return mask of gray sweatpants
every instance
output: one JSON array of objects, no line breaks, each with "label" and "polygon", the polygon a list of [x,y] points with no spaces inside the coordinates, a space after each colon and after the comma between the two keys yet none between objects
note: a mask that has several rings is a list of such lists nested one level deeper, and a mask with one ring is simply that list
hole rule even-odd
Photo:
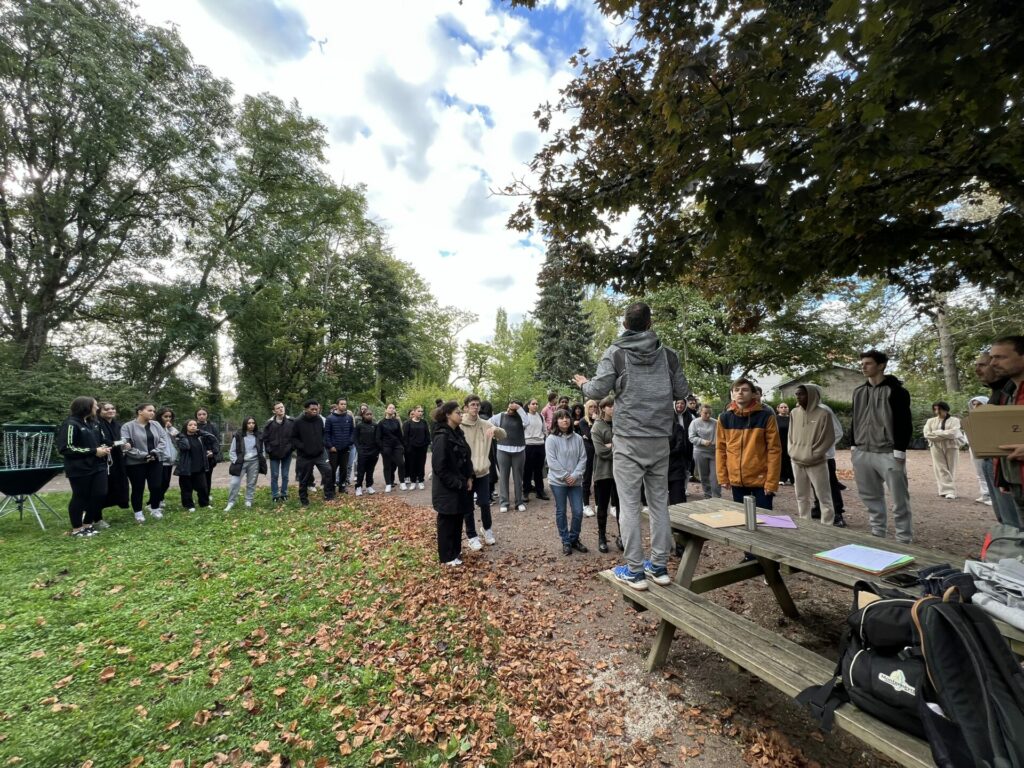
[{"label": "gray sweatpants", "polygon": [[669,520],[667,475],[669,462],[669,438],[634,437],[615,435],[613,439],[613,472],[619,499],[618,519],[624,547],[624,556],[629,567],[634,573],[643,569],[644,555],[640,527],[641,495],[640,490],[642,483],[649,511],[651,534],[651,560],[654,565],[666,566],[673,546],[673,539]]},{"label": "gray sweatpants", "polygon": [[228,503],[233,505],[237,501],[240,490],[241,482],[244,476],[246,482],[245,501],[250,504],[252,503],[258,479],[259,465],[259,460],[256,458],[243,461],[241,474],[238,476],[231,476],[229,482],[229,492]]},{"label": "gray sweatpants", "polygon": [[722,497],[721,489],[718,481],[716,467],[716,454],[712,451],[694,449],[694,460],[697,471],[697,475],[700,480],[705,499]]},{"label": "gray sweatpants", "polygon": [[890,453],[876,453],[854,448],[852,456],[852,461],[859,494],[869,513],[869,522],[872,534],[881,537],[886,536],[887,520],[887,509],[884,492],[887,486],[893,502],[893,514],[896,539],[903,543],[912,543],[912,531],[908,481],[904,462],[899,461]]},{"label": "gray sweatpants", "polygon": [[523,492],[523,473],[525,462],[525,451],[513,453],[503,451],[499,448],[496,452],[499,477],[498,484],[499,506],[509,506],[509,500],[510,496],[508,488],[510,475],[514,486],[515,506],[524,505]]}]

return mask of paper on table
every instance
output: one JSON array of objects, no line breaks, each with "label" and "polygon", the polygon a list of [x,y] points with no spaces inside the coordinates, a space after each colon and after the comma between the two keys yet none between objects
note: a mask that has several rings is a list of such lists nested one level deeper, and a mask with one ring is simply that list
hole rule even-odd
[{"label": "paper on table", "polygon": [[773,515],[757,514],[757,522],[766,527],[796,529],[798,526],[789,515]]},{"label": "paper on table", "polygon": [[730,510],[722,510],[724,511],[706,513],[690,514],[690,518],[707,526],[713,528],[735,527],[745,525],[745,516],[743,512],[738,512]]},{"label": "paper on table", "polygon": [[816,553],[816,557],[834,562],[872,573],[880,573],[911,562],[915,558],[911,556],[854,544],[849,544],[827,551]]}]

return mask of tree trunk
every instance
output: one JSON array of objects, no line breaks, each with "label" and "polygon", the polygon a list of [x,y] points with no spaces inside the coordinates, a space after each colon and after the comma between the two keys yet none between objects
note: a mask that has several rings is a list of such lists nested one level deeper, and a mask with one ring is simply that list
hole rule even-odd
[{"label": "tree trunk", "polygon": [[961,387],[956,359],[956,347],[947,320],[948,305],[946,293],[934,293],[934,319],[938,337],[946,392],[961,392]]},{"label": "tree trunk", "polygon": [[29,318],[22,339],[15,339],[23,344],[23,354],[21,364],[21,370],[30,370],[38,363],[47,343],[49,328],[42,314],[31,314]]}]

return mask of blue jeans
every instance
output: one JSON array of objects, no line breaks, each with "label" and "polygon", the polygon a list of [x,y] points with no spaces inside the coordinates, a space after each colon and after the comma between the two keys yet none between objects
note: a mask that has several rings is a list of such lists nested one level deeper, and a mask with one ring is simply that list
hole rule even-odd
[{"label": "blue jeans", "polygon": [[767,494],[762,487],[742,487],[732,486],[732,494],[734,502],[742,503],[745,496],[750,495],[754,496],[756,507],[761,509],[772,510],[774,496]]},{"label": "blue jeans", "polygon": [[983,462],[984,474],[996,519],[1003,524],[1021,527],[1021,522],[1013,495],[1002,491],[995,485],[994,466],[993,459],[987,457]]},{"label": "blue jeans", "polygon": [[[288,478],[293,454],[289,453],[284,459],[275,459],[271,458],[269,462],[272,499],[283,498],[287,498],[288,482]],[[280,476],[280,495],[278,491],[279,481]]]},{"label": "blue jeans", "polygon": [[[562,543],[571,545],[579,539],[582,524],[583,506],[582,498],[583,494],[581,485],[571,486],[555,484],[549,481],[549,486],[554,496],[555,504],[555,514],[556,524]],[[566,520],[566,512],[567,500],[571,508],[572,515],[570,528],[567,529]]]}]

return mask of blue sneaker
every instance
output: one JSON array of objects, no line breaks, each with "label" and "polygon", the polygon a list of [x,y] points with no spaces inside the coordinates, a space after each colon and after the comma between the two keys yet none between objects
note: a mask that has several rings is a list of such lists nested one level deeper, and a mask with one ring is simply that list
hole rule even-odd
[{"label": "blue sneaker", "polygon": [[671,579],[665,566],[660,566],[654,565],[652,561],[646,560],[643,564],[646,577],[653,581],[656,585],[666,586],[671,584]]},{"label": "blue sneaker", "polygon": [[647,589],[646,576],[644,571],[636,572],[631,571],[628,565],[622,565],[613,568],[613,574],[616,579],[627,584],[634,589],[639,590],[643,590]]}]

